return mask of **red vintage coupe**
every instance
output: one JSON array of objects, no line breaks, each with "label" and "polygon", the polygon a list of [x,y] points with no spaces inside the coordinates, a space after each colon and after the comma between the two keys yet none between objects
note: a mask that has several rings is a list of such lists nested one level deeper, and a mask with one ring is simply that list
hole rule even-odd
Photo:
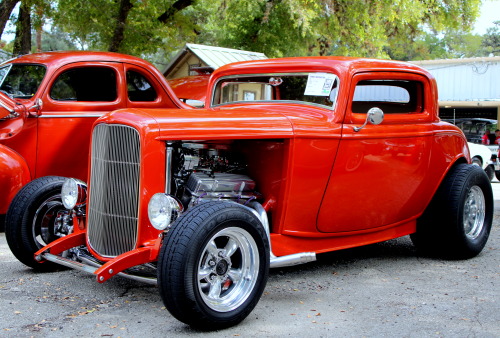
[{"label": "red vintage coupe", "polygon": [[[409,235],[418,249],[441,257],[468,258],[479,254],[485,245],[492,225],[493,199],[490,182],[481,167],[472,165],[466,139],[460,129],[439,119],[436,82],[428,72],[416,66],[401,62],[331,57],[258,60],[227,65],[214,72],[210,79],[204,109],[148,109],[131,107],[105,114],[93,124],[87,183],[75,178],[52,177],[26,185],[15,198],[7,215],[7,240],[12,251],[21,262],[37,270],[48,270],[63,265],[94,274],[99,283],[118,275],[157,284],[164,303],[173,316],[190,325],[204,329],[219,329],[239,323],[253,310],[265,288],[269,268],[298,264],[314,260],[319,253],[369,244]],[[59,204],[52,214],[42,218],[31,210],[45,200]],[[86,155],[68,152],[67,161]],[[56,102],[63,107],[73,102]],[[66,136],[70,141],[75,131]]]}]

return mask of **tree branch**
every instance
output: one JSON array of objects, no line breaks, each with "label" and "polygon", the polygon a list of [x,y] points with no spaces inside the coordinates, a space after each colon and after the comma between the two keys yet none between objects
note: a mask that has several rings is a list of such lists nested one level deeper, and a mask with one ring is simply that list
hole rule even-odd
[{"label": "tree branch", "polygon": [[160,22],[164,24],[168,22],[176,13],[193,4],[195,0],[176,0],[172,6],[171,6],[163,13],[156,19],[160,21]]},{"label": "tree branch", "polygon": [[120,6],[116,22],[114,33],[110,44],[109,51],[112,52],[118,52],[122,43],[124,39],[124,33],[126,25],[127,18],[130,11],[133,7],[131,0],[120,0]]},{"label": "tree branch", "polygon": [[7,22],[9,20],[11,13],[16,5],[19,1],[20,0],[3,0],[0,4],[0,38],[1,38]]}]

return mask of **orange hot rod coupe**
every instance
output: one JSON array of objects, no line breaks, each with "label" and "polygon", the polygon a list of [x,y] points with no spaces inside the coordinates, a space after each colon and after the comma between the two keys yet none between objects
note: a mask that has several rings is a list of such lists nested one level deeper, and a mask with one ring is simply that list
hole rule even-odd
[{"label": "orange hot rod coupe", "polygon": [[[27,183],[33,179],[53,175],[74,177],[86,181],[88,170],[88,155],[92,125],[97,118],[108,112],[122,108],[189,108],[177,99],[161,73],[151,64],[138,58],[120,54],[93,52],[49,52],[22,56],[0,64],[0,223],[3,228],[3,217],[16,193]],[[177,85],[180,90],[190,81],[188,79]],[[44,207],[49,213],[50,204]],[[47,183],[50,179],[41,179]]]},{"label": "orange hot rod coupe", "polygon": [[[316,260],[316,254],[378,242],[409,235],[419,250],[452,258],[470,258],[481,252],[488,238],[492,223],[493,201],[491,184],[481,167],[472,165],[465,137],[459,128],[439,120],[436,83],[430,74],[419,67],[400,62],[348,58],[312,57],[260,60],[227,65],[214,72],[209,80],[204,110],[122,108],[103,116],[93,124],[88,184],[74,178],[49,178],[57,184],[32,182],[18,193],[7,213],[7,240],[12,251],[21,262],[37,270],[49,270],[61,265],[92,273],[100,283],[118,275],[157,284],[165,306],[179,321],[204,329],[219,329],[239,323],[253,310],[265,287],[269,268],[293,265]],[[41,220],[30,211],[32,205],[44,200],[59,206]]]}]

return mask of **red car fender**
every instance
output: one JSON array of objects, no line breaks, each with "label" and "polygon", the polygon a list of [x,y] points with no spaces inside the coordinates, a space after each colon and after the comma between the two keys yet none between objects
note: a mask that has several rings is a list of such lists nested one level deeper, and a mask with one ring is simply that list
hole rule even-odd
[{"label": "red car fender", "polygon": [[31,176],[29,168],[25,160],[18,153],[7,147],[0,144],[0,191],[2,192],[0,195],[0,214],[6,214],[9,205],[16,194],[21,188],[31,180]]}]

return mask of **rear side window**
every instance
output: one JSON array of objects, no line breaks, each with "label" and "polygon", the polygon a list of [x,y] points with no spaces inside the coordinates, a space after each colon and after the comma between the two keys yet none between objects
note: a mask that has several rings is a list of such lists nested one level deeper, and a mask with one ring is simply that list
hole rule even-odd
[{"label": "rear side window", "polygon": [[371,108],[377,107],[383,110],[387,114],[401,114],[418,113],[422,112],[423,106],[423,87],[422,83],[418,81],[396,80],[366,80],[358,82],[356,86],[352,106],[352,112],[364,114]]},{"label": "rear side window", "polygon": [[62,101],[86,101],[111,102],[117,100],[117,76],[113,69],[105,67],[82,67],[66,71],[59,76],[54,83],[50,91],[50,97],[55,100]]},{"label": "rear side window", "polygon": [[127,71],[127,83],[128,97],[130,101],[135,102],[140,101],[145,102],[149,102],[157,100],[157,94],[155,90],[149,81],[142,75],[134,71]]}]

